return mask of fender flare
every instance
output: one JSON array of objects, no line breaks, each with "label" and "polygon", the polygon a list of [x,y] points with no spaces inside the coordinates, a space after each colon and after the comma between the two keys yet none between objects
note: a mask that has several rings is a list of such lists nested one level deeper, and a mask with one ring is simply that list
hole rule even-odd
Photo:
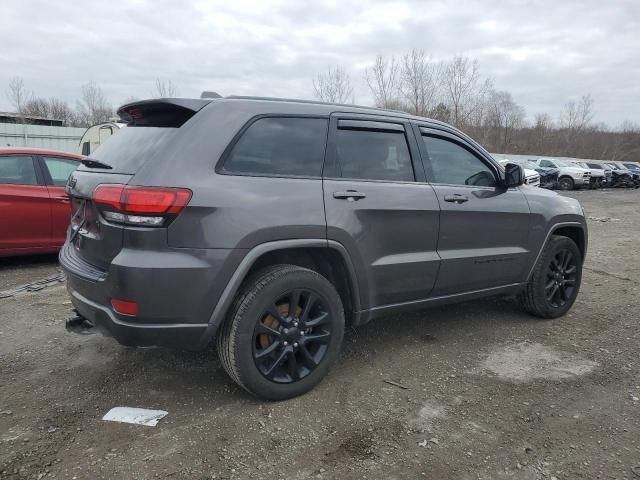
[{"label": "fender flare", "polygon": [[218,328],[224,320],[231,306],[242,283],[255,262],[263,255],[273,251],[296,248],[326,248],[336,250],[342,257],[347,267],[354,311],[360,311],[360,299],[359,286],[352,261],[345,247],[337,241],[323,239],[294,239],[290,240],[281,240],[263,243],[252,248],[242,259],[221,295],[211,315],[207,326],[199,344],[199,349],[204,349],[214,337]]},{"label": "fender flare", "polygon": [[544,240],[538,252],[532,265],[526,278],[526,283],[530,280],[536,265],[542,253],[550,238],[559,228],[566,227],[577,227],[581,229],[585,237],[585,253],[586,255],[587,243],[588,239],[587,235],[587,231],[584,224],[577,222],[561,222],[553,224],[548,231]]}]

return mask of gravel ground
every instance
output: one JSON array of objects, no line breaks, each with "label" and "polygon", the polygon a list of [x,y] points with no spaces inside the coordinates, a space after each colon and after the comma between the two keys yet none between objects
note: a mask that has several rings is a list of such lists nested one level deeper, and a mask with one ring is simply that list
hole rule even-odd
[{"label": "gravel ground", "polygon": [[[638,320],[640,265],[638,251],[640,190],[571,192],[583,203],[589,217],[590,243],[581,293],[569,316],[553,321],[541,321],[522,313],[512,299],[492,299],[383,319],[347,333],[342,357],[323,384],[303,397],[279,403],[259,402],[235,386],[225,375],[214,352],[190,353],[166,350],[124,348],[98,335],[79,336],[65,333],[64,320],[73,314],[63,284],[55,282],[36,292],[22,292],[0,300],[0,478],[98,478],[281,479],[311,478],[552,479],[640,479],[640,368]],[[0,261],[0,291],[56,274],[55,257]],[[115,405],[167,410],[169,414],[154,428],[101,421],[101,417]]]}]

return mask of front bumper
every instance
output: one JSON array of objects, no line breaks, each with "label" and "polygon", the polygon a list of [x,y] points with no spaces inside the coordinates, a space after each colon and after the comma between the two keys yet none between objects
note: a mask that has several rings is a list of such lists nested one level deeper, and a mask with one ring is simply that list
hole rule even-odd
[{"label": "front bumper", "polygon": [[572,177],[576,186],[585,186],[590,185],[591,177]]}]

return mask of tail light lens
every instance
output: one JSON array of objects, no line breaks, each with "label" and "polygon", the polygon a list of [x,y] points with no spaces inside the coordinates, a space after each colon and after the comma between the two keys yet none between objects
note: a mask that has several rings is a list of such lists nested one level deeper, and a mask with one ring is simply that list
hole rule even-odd
[{"label": "tail light lens", "polygon": [[152,227],[165,226],[185,208],[191,199],[192,193],[189,189],[177,188],[130,186],[118,184],[101,184],[96,187],[93,194],[93,200],[98,208],[107,220],[118,223]]},{"label": "tail light lens", "polygon": [[118,299],[111,299],[111,303],[112,307],[116,312],[120,314],[132,316],[136,316],[138,312],[138,306],[137,302]]}]

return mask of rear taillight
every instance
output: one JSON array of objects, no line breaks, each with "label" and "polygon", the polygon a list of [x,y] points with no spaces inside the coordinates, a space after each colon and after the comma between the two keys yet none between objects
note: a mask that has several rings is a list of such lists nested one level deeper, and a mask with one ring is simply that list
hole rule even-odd
[{"label": "rear taillight", "polygon": [[192,193],[189,189],[177,188],[130,186],[118,184],[101,184],[96,187],[93,194],[93,200],[98,208],[107,220],[118,223],[143,226],[163,226],[178,215],[187,205],[191,199]]}]

